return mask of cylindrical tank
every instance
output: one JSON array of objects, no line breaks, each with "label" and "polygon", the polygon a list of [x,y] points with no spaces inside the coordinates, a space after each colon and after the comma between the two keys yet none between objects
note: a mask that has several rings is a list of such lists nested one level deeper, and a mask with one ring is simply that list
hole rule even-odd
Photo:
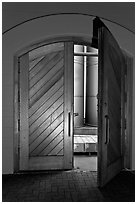
[{"label": "cylindrical tank", "polygon": [[[86,115],[85,120],[86,124],[88,124],[92,126],[97,126],[97,103],[98,85],[98,57],[87,56],[87,68],[86,73],[87,71],[86,88]],[[97,53],[97,49],[89,47],[87,47],[87,52],[90,52]]]},{"label": "cylindrical tank", "polygon": [[[74,127],[80,127],[84,125],[84,57],[82,56],[74,56],[74,113],[78,113],[78,115],[76,116],[74,116]],[[80,45],[74,45],[74,52],[84,52],[84,46]]]}]

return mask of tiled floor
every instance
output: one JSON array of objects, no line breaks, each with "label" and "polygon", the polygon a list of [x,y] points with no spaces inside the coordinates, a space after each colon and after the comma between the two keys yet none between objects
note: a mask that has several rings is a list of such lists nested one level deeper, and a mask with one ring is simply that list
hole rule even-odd
[{"label": "tiled floor", "polygon": [[134,201],[135,192],[135,185],[134,181],[135,179],[135,175],[128,171],[123,171],[117,176],[111,182],[101,189],[97,188],[97,181],[96,183],[97,176],[97,172],[83,171],[75,170],[70,171],[63,171],[53,172],[43,173],[45,172],[37,173],[30,173],[14,175],[3,175],[3,202],[5,201],[14,202],[18,201],[23,202],[23,201],[27,202],[36,201],[36,202],[40,201],[47,202],[45,201],[60,202],[68,202],[68,201],[72,202],[74,201],[78,202],[83,201],[83,202],[90,201],[88,202],[97,201],[117,201],[130,202]]},{"label": "tiled floor", "polygon": [[97,171],[97,155],[92,155],[94,154],[90,155],[86,154],[88,155],[83,154],[85,155],[74,155],[74,168],[77,169],[84,171],[90,170],[91,171]]}]

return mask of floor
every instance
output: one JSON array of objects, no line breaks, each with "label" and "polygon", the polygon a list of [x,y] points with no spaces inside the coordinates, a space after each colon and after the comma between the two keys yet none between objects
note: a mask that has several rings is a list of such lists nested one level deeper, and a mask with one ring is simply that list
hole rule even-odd
[{"label": "floor", "polygon": [[97,171],[97,155],[95,154],[85,154],[87,155],[83,154],[84,155],[77,154],[79,155],[74,155],[74,167],[75,169],[79,169],[83,171],[89,171],[87,170],[93,171]]},{"label": "floor", "polygon": [[124,202],[135,202],[135,175],[128,171],[123,171],[118,175],[109,183],[105,187],[101,189],[97,187],[97,172],[73,170],[70,171],[42,172],[21,174],[11,175],[3,175],[3,192],[2,190],[3,198],[3,202],[46,202],[50,201],[55,202],[87,202],[87,201],[91,202],[95,201],[96,202],[115,202],[119,201]]}]

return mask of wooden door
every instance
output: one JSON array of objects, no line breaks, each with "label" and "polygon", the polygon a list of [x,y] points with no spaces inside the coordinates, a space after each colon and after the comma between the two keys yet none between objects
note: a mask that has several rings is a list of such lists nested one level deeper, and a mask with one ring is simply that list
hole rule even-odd
[{"label": "wooden door", "polygon": [[20,163],[19,161],[20,170],[33,170],[68,169],[72,169],[72,143],[73,127],[72,129],[73,121],[73,52],[73,43],[69,43],[56,43],[44,46],[30,52],[24,55],[20,58],[20,104],[19,102],[20,113]]},{"label": "wooden door", "polygon": [[114,38],[110,32],[105,26],[99,29],[99,40],[98,44],[99,54],[99,74],[98,78],[99,82],[98,87],[98,92],[99,98],[98,103],[99,107],[98,114],[98,185],[102,187],[112,179],[116,175],[120,172],[123,167],[123,145],[125,128],[124,123],[125,120],[124,115],[124,77],[125,79],[124,73],[125,63],[123,55],[121,50],[119,46]]}]

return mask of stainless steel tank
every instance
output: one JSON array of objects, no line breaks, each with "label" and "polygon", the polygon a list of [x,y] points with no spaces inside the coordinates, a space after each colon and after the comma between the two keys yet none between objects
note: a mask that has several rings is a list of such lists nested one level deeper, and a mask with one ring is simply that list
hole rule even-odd
[{"label": "stainless steel tank", "polygon": [[[98,57],[87,56],[87,68],[86,73],[87,71],[86,80],[86,113],[85,122],[88,124],[92,126],[97,126],[97,103],[98,85]],[[91,48],[92,47],[87,47],[87,52],[90,52],[97,53],[97,49]]]},{"label": "stainless steel tank", "polygon": [[[82,56],[74,56],[74,113],[76,113],[79,115],[75,116],[74,117],[74,127],[80,127],[84,125],[84,57]],[[84,52],[84,46],[80,45],[74,45],[74,52]]]}]

